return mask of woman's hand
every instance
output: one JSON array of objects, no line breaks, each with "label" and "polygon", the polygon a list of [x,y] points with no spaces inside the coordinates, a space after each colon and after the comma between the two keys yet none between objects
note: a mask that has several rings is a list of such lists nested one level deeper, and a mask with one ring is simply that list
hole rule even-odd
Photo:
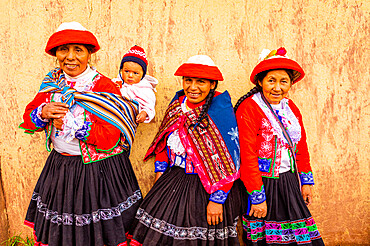
[{"label": "woman's hand", "polygon": [[262,218],[266,216],[267,214],[267,204],[265,200],[264,202],[263,202],[259,204],[252,204],[251,207],[250,211],[249,216],[253,216],[258,218]]},{"label": "woman's hand", "polygon": [[53,102],[46,104],[43,108],[41,113],[41,117],[44,119],[62,119],[68,111],[68,105],[64,103],[58,102]]},{"label": "woman's hand", "polygon": [[157,182],[157,181],[163,173],[164,172],[157,172],[156,174],[154,183]]},{"label": "woman's hand", "polygon": [[303,185],[301,189],[302,195],[305,202],[307,206],[311,205],[313,200],[313,194],[311,189],[311,185]]},{"label": "woman's hand", "polygon": [[209,225],[216,225],[221,222],[223,221],[223,208],[222,204],[214,203],[216,202],[209,201],[207,208],[207,221]]}]

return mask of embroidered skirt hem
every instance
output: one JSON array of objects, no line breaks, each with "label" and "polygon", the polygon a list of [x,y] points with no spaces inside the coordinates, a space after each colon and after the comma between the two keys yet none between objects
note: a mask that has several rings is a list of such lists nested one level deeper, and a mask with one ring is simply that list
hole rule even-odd
[{"label": "embroidered skirt hem", "polygon": [[243,241],[248,245],[258,246],[261,245],[281,245],[318,246],[324,244],[315,222],[303,199],[299,188],[299,184],[296,176],[291,171],[280,174],[279,179],[262,178],[264,185],[266,194],[267,212],[266,218],[260,218],[252,217],[247,214],[243,214]]},{"label": "embroidered skirt hem", "polygon": [[81,156],[64,156],[53,150],[48,158],[34,190],[24,223],[33,228],[37,245],[92,245],[105,245],[109,246],[126,245],[126,236],[142,199],[141,193],[129,159],[125,152],[91,164],[83,164]]},{"label": "embroidered skirt hem", "polygon": [[239,243],[236,226],[241,212],[241,188],[240,180],[234,182],[234,184],[223,207],[223,222],[213,226],[208,225],[207,220],[207,206],[209,202],[209,195],[202,185],[198,175],[190,174],[186,174],[184,169],[174,166],[166,170],[146,196],[136,214],[132,229],[129,233],[132,238],[131,245],[143,245],[147,246],[170,245],[184,245],[188,246],[197,245],[239,245]]}]

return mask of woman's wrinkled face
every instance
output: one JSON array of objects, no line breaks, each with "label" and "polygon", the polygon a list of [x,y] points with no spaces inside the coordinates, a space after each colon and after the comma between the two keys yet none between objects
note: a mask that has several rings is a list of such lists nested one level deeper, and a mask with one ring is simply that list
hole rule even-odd
[{"label": "woman's wrinkled face", "polygon": [[183,77],[183,88],[188,101],[191,103],[196,104],[202,102],[206,98],[210,91],[210,90],[215,88],[215,82],[207,79],[190,77]]},{"label": "woman's wrinkled face", "polygon": [[286,96],[291,87],[292,83],[290,78],[288,74],[285,70],[272,70],[267,73],[263,80],[258,82],[261,85],[263,93],[265,97],[270,104],[279,104],[282,99]]},{"label": "woman's wrinkled face", "polygon": [[72,77],[75,77],[79,75],[85,71],[86,69],[91,55],[87,48],[83,45],[79,44],[66,44],[58,47],[56,51],[56,56],[58,60],[61,69],[67,74]]}]

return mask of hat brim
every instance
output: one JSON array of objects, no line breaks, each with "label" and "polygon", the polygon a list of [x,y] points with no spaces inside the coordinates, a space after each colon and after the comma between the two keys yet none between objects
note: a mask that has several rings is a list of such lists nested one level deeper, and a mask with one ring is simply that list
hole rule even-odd
[{"label": "hat brim", "polygon": [[219,69],[215,66],[210,66],[201,64],[183,63],[177,70],[174,75],[177,76],[193,77],[198,78],[202,78],[212,80],[223,81],[223,77]]},{"label": "hat brim", "polygon": [[87,44],[93,46],[93,48],[92,53],[93,53],[97,52],[100,48],[100,47],[96,38],[92,33],[88,31],[76,30],[71,30],[67,29],[69,30],[64,30],[54,33],[49,39],[45,49],[45,52],[49,54],[50,55],[55,56],[53,49],[61,45],[68,44]]},{"label": "hat brim", "polygon": [[250,77],[250,79],[253,84],[257,84],[257,79],[256,75],[264,71],[270,70],[285,69],[290,69],[294,71],[293,74],[293,79],[292,84],[293,84],[301,80],[305,75],[305,74],[301,66],[296,62],[290,59],[286,58],[273,58],[265,60],[262,61],[254,68]]}]

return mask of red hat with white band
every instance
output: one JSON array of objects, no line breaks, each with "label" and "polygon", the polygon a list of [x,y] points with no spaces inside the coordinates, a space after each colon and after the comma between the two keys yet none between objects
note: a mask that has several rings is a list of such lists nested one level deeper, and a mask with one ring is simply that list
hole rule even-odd
[{"label": "red hat with white band", "polygon": [[222,74],[218,68],[210,57],[205,55],[197,55],[189,58],[188,61],[181,65],[177,70],[174,75],[177,76],[181,76],[198,78],[202,78],[212,80],[223,81],[223,77]]},{"label": "red hat with white band", "polygon": [[65,22],[60,25],[54,34],[50,37],[48,41],[45,50],[49,54],[55,57],[55,53],[53,49],[61,45],[68,44],[87,44],[93,46],[92,54],[101,49],[96,38],[92,33],[85,28],[78,22]]},{"label": "red hat with white band", "polygon": [[282,47],[277,50],[271,51],[265,48],[261,53],[259,57],[259,62],[257,66],[253,70],[250,79],[253,84],[257,84],[257,79],[256,75],[264,71],[270,70],[283,69],[289,69],[293,71],[293,75],[292,84],[293,84],[299,81],[303,78],[305,74],[302,68],[298,63],[293,60],[288,58],[285,48]]}]

